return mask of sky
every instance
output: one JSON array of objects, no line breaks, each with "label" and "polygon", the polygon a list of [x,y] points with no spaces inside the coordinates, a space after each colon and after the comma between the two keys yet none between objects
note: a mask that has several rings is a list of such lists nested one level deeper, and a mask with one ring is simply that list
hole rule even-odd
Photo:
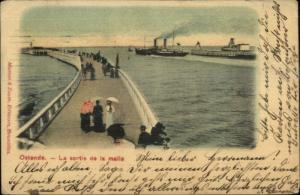
[{"label": "sky", "polygon": [[230,37],[235,37],[238,42],[250,42],[254,40],[258,32],[257,15],[255,11],[246,7],[170,7],[147,6],[107,7],[100,6],[96,7],[82,6],[42,6],[29,9],[23,14],[20,28],[22,36],[26,37],[35,44],[72,45],[92,45],[96,46],[105,45],[144,45],[142,44],[151,45],[155,37],[170,37],[174,31],[176,41],[184,45],[194,45],[198,40],[204,45],[214,45],[227,44]]}]

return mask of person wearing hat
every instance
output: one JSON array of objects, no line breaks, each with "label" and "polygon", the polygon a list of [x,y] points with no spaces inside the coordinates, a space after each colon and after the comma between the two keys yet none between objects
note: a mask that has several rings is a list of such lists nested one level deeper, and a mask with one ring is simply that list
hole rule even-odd
[{"label": "person wearing hat", "polygon": [[96,132],[100,132],[104,131],[103,125],[103,121],[102,116],[103,110],[99,100],[96,100],[96,104],[93,109],[93,117],[94,127]]},{"label": "person wearing hat", "polygon": [[90,125],[90,121],[89,117],[90,111],[89,105],[90,106],[88,101],[85,101],[81,107],[80,111],[81,123],[81,129],[85,132],[87,133],[89,131]]},{"label": "person wearing hat", "polygon": [[164,137],[162,135],[166,136],[167,135],[164,131],[165,127],[162,123],[158,122],[151,130],[151,135],[153,143],[154,144],[158,145],[162,145],[164,142]]},{"label": "person wearing hat", "polygon": [[141,132],[139,136],[138,143],[138,144],[143,146],[146,147],[148,145],[152,144],[152,139],[151,135],[147,132],[146,131],[146,126],[142,125],[140,127]]},{"label": "person wearing hat", "polygon": [[105,112],[106,110],[106,129],[110,127],[114,122],[114,115],[113,117],[115,110],[115,109],[113,105],[112,106],[112,101],[108,100],[106,102]]},{"label": "person wearing hat", "polygon": [[91,63],[90,70],[90,80],[95,80],[96,79],[95,76],[95,69]]}]

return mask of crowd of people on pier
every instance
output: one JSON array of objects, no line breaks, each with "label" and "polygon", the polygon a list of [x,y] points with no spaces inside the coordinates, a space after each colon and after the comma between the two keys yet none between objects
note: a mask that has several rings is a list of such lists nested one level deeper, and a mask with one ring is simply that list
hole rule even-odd
[{"label": "crowd of people on pier", "polygon": [[95,69],[92,63],[91,62],[87,62],[84,66],[84,64],[81,65],[83,77],[85,81],[87,78],[87,73],[90,73],[90,80],[95,80],[96,78],[95,73]]},{"label": "crowd of people on pier", "polygon": [[[106,132],[109,136],[113,137],[115,143],[119,143],[119,140],[124,138],[125,135],[124,124],[118,123],[114,123],[114,118],[115,108],[111,100],[107,99],[106,102],[105,108],[103,109],[100,103],[100,99],[93,102],[90,100],[85,101],[82,106],[80,111],[81,125],[81,129],[86,133],[91,131],[100,132]],[[143,147],[147,147],[149,145],[162,145],[167,146],[170,140],[164,130],[165,128],[162,123],[159,122],[152,128],[150,133],[146,132],[146,126],[142,125],[140,127],[140,134],[138,140],[138,145]],[[100,54],[100,50],[97,54],[83,52],[79,54],[82,60],[83,56],[89,59],[92,59],[102,64],[101,71],[102,69],[102,73],[105,77],[108,75],[112,78],[119,78],[119,56],[117,53],[116,60],[116,65],[114,66],[104,57]],[[95,69],[92,62],[87,62],[86,65],[82,64],[82,71],[84,79],[87,79],[87,73],[90,73],[90,80],[95,80]]]},{"label": "crowd of people on pier", "polygon": [[119,78],[119,67],[114,67],[109,63],[102,63],[102,72],[105,77],[107,76],[107,73],[109,73],[110,78]]},{"label": "crowd of people on pier", "polygon": [[[83,56],[89,59],[91,59],[102,64],[101,71],[102,69],[102,73],[105,77],[108,76],[111,78],[119,78],[119,68],[120,70],[119,61],[119,56],[117,53],[116,59],[116,63],[114,67],[105,57],[100,54],[100,51],[95,54],[93,53],[79,52],[79,56],[81,57],[81,61],[83,61]],[[87,79],[87,73],[90,73],[90,80],[95,80],[95,68],[94,68],[92,63],[91,62],[87,62],[84,66],[84,64],[81,65],[84,79]]]}]

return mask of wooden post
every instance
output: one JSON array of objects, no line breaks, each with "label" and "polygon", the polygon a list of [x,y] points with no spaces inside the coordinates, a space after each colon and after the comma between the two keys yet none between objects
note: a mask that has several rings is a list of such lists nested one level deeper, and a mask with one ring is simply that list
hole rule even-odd
[{"label": "wooden post", "polygon": [[41,129],[42,129],[42,128],[44,125],[43,117],[42,116],[39,120],[39,125]]},{"label": "wooden post", "polygon": [[48,115],[49,121],[52,117],[52,112],[51,108],[52,110],[52,106],[48,111]]},{"label": "wooden post", "polygon": [[29,128],[29,138],[32,139],[34,138],[34,133],[32,128]]}]

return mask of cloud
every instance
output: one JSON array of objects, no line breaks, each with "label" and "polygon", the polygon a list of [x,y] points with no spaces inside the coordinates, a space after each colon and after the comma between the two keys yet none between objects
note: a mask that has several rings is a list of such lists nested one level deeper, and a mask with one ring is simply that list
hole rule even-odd
[{"label": "cloud", "polygon": [[225,8],[223,9],[219,8],[211,9],[200,10],[199,14],[193,16],[193,18],[189,18],[188,20],[161,34],[156,38],[168,38],[172,37],[174,32],[174,36],[184,35],[188,35],[200,33],[230,34],[239,34],[250,35],[254,34],[258,32],[257,18],[256,12],[249,9],[241,8]]}]

